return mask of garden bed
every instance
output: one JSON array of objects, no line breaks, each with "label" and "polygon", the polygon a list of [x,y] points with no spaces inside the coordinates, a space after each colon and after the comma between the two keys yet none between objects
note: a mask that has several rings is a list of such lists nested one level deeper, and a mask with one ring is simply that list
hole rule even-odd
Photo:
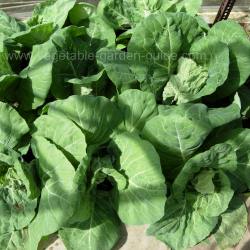
[{"label": "garden bed", "polygon": [[[0,189],[0,205],[1,211],[0,244],[7,250],[19,249],[32,250],[39,248],[63,249],[63,243],[68,250],[155,249],[207,249],[235,247],[242,250],[249,248],[248,219],[248,204],[245,199],[250,196],[250,88],[248,84],[250,60],[250,38],[242,27],[248,29],[249,16],[244,5],[236,7],[231,17],[239,22],[230,20],[217,23],[211,27],[217,7],[201,6],[199,1],[160,2],[156,5],[148,2],[102,0],[98,7],[72,0],[57,0],[44,2],[31,14],[35,1],[1,3],[0,7],[11,15],[0,12],[0,164],[1,168]],[[197,16],[198,10],[206,21]],[[51,244],[58,236],[61,240]],[[29,16],[28,21],[21,21]]]}]

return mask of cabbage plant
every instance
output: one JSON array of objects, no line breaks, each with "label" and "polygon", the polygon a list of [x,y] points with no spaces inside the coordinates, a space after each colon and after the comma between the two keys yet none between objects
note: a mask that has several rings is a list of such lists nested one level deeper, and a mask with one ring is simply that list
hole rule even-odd
[{"label": "cabbage plant", "polygon": [[39,249],[42,243],[55,235],[60,238],[68,250],[110,250],[117,246],[124,233],[124,225],[148,225],[147,235],[153,236],[174,250],[188,249],[200,243],[209,243],[212,237],[220,249],[226,249],[237,245],[247,231],[248,215],[245,202],[250,190],[250,133],[249,128],[250,92],[249,88],[250,46],[249,36],[239,24],[231,20],[219,22],[211,27],[198,14],[202,1],[198,0],[101,0],[97,6],[73,0],[46,0],[37,5],[29,19],[21,21],[0,10],[0,219],[0,243],[4,250],[30,250]]}]

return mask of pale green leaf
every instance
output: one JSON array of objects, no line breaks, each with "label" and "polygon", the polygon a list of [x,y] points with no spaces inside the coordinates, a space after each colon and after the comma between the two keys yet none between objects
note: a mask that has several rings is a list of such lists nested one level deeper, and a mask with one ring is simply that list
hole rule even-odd
[{"label": "pale green leaf", "polygon": [[141,84],[141,89],[157,93],[166,83],[177,68],[178,60],[178,55],[181,53],[188,53],[191,45],[195,39],[201,35],[202,31],[196,19],[186,14],[182,13],[172,14],[174,13],[158,13],[148,17],[139,24],[133,30],[133,34],[128,46],[128,52],[133,55],[133,60],[129,60],[131,70],[133,71],[137,79]]},{"label": "pale green leaf", "polygon": [[227,79],[229,71],[230,60],[229,59],[229,50],[227,46],[215,37],[208,36],[203,38],[192,44],[190,52],[192,58],[197,64],[202,66],[206,68],[208,73],[208,78],[204,87],[198,95],[198,97],[206,96],[211,94],[215,92],[217,88],[223,85]]},{"label": "pale green leaf", "polygon": [[229,207],[227,211],[221,215],[221,222],[218,229],[216,231],[214,235],[214,236],[219,247],[224,250],[233,247],[240,242],[247,230],[248,219],[248,215],[245,203],[241,200],[239,198],[235,197],[231,202]]},{"label": "pale green leaf", "polygon": [[85,141],[85,137],[81,129],[70,120],[68,119],[63,119],[63,117],[55,117],[47,115],[39,117],[34,123],[33,136],[40,136],[44,137],[52,142],[60,148],[68,159],[73,161],[71,163],[80,162],[86,155],[86,150],[87,146]]},{"label": "pale green leaf", "polygon": [[119,91],[121,91],[132,88],[132,87],[137,85],[137,81],[134,74],[129,67],[129,60],[133,60],[133,54],[118,50],[105,48],[105,49],[100,50],[97,54],[97,62],[104,67],[105,70],[108,76],[113,83]]},{"label": "pale green leaf", "polygon": [[33,26],[38,24],[49,23],[54,23],[54,25],[60,27],[58,28],[62,28],[68,16],[69,11],[73,8],[76,2],[76,0],[46,0],[36,6],[33,12],[32,16],[28,21],[28,25]]},{"label": "pale green leaf", "polygon": [[212,108],[208,110],[208,117],[213,127],[218,127],[226,124],[238,119],[240,119],[241,115],[240,112],[240,108],[238,104],[234,103],[233,103],[227,107],[221,108],[216,108],[212,109]]},{"label": "pale green leaf", "polygon": [[24,230],[14,231],[0,235],[0,243],[2,248],[6,250],[24,250],[24,243],[27,238],[27,231],[26,229],[22,229]]},{"label": "pale green leaf", "polygon": [[125,190],[128,184],[128,182],[125,176],[115,169],[113,168],[102,168],[101,170],[104,174],[108,175],[108,176],[113,178],[117,184],[118,191],[119,190]]},{"label": "pale green leaf", "polygon": [[209,236],[218,223],[219,215],[225,211],[233,195],[233,191],[231,190],[229,181],[225,175],[221,174],[222,185],[220,191],[210,194],[205,195],[188,192],[183,196],[171,196],[167,201],[165,214],[162,219],[149,227],[147,233],[150,235],[154,235],[157,239],[162,241],[174,250],[185,250],[190,247],[194,246]]},{"label": "pale green leaf", "polygon": [[71,24],[76,25],[80,25],[82,21],[86,20],[87,19],[93,14],[95,13],[96,9],[97,8],[93,5],[88,3],[83,2],[81,3],[77,3],[69,12],[69,19],[71,23]]},{"label": "pale green leaf", "polygon": [[20,177],[20,171],[18,170],[18,166],[17,159],[13,159],[13,155],[8,163],[8,159],[1,158],[0,166],[1,166],[0,196],[0,210],[1,214],[0,223],[0,234],[10,233],[15,230],[19,230],[27,226],[31,221],[35,215],[35,211],[37,204],[37,200],[29,197],[30,192],[24,184],[24,179],[22,175]]},{"label": "pale green leaf", "polygon": [[247,34],[243,28],[239,24],[232,20],[228,20],[226,21],[222,21],[214,25],[211,29],[208,34],[209,37],[214,36],[222,42],[228,45],[230,52],[230,68],[228,78],[226,82],[222,87],[218,89],[218,91],[215,96],[217,98],[222,98],[231,94],[244,84],[248,78],[250,74],[248,65],[250,64],[250,47],[249,38]]},{"label": "pale green leaf", "polygon": [[129,133],[122,133],[124,134],[117,135],[111,147],[116,151],[116,157],[120,157],[119,162],[118,170],[127,176],[128,184],[127,188],[123,190],[119,190],[118,213],[119,217],[124,223],[129,224],[136,225],[153,223],[162,217],[164,213],[164,209],[166,198],[166,189],[165,180],[161,170],[160,160],[158,155],[152,145],[148,142],[140,139],[138,135]]},{"label": "pale green leaf", "polygon": [[78,250],[82,249],[91,250],[109,250],[113,248],[121,236],[121,225],[119,220],[112,206],[112,202],[110,198],[107,194],[103,194],[99,192],[92,195],[91,207],[91,211],[90,218],[84,222],[78,223],[76,227],[68,228],[66,227],[59,231],[59,235],[68,250]]},{"label": "pale green leaf", "polygon": [[27,47],[32,47],[32,46],[37,44],[41,44],[47,41],[55,30],[54,25],[53,23],[44,23],[46,24],[41,24],[31,27],[30,28],[26,30],[21,32],[15,33],[9,38],[12,39],[16,42],[21,44]]},{"label": "pale green leaf", "polygon": [[[231,187],[230,180],[223,171],[225,169],[235,169],[237,161],[235,153],[231,146],[226,144],[218,145],[203,153],[197,155],[192,158],[186,163],[173,183],[173,193],[167,201],[164,217],[159,221],[149,227],[148,233],[154,236],[165,243],[174,250],[180,250],[192,247],[208,237],[215,228],[219,220],[221,214],[226,211],[233,196],[234,192]],[[212,186],[207,183],[197,190],[197,182],[194,183],[194,176],[200,179],[205,177],[205,179],[211,178],[209,181]],[[208,170],[212,175],[208,178]]]},{"label": "pale green leaf", "polygon": [[[226,143],[230,145],[234,150],[237,156],[237,168],[231,170],[227,169],[230,174],[231,181],[234,183],[234,188],[237,190],[241,190],[243,187],[243,191],[246,191],[247,187],[250,188],[250,186],[249,177],[250,173],[249,150],[248,149],[250,146],[250,130],[248,129],[230,129],[232,130],[222,132],[217,135],[214,136],[210,141],[211,144]],[[245,184],[246,186],[245,188],[244,186]]]},{"label": "pale green leaf", "polygon": [[209,170],[212,175],[211,170],[216,173],[216,171],[220,170],[231,172],[229,171],[234,171],[237,167],[237,158],[236,154],[231,145],[223,143],[225,144],[218,144],[214,146],[207,151],[196,155],[186,162],[184,166],[175,180],[173,184],[173,192],[176,193],[184,192],[184,191],[187,186],[189,181],[192,180],[195,188],[197,191],[197,183],[195,183],[194,175],[200,174],[195,177],[201,178],[201,174],[203,171],[207,172],[206,175],[208,178]]},{"label": "pale green leaf", "polygon": [[154,117],[146,123],[142,135],[154,145],[162,158],[165,159],[165,163],[162,167],[168,169],[177,167],[186,162],[199,148],[212,130],[212,126],[207,116],[207,107],[202,104],[182,104],[178,106],[163,106],[159,115]]},{"label": "pale green leaf", "polygon": [[53,42],[56,46],[57,50],[57,60],[54,65],[53,77],[52,94],[59,99],[67,98],[73,92],[72,86],[67,83],[70,79],[96,76],[101,71],[96,61],[96,55],[97,51],[106,46],[115,46],[115,34],[112,28],[109,27],[101,18],[94,16],[89,21],[88,27],[81,27],[69,26],[57,32],[52,38]]},{"label": "pale green leaf", "polygon": [[29,128],[27,124],[24,119],[20,116],[16,110],[6,103],[0,102],[0,152],[3,147],[12,148],[14,148],[18,143],[22,136],[29,132]]},{"label": "pale green leaf", "polygon": [[59,117],[63,116],[75,122],[84,132],[88,144],[95,144],[104,143],[109,137],[121,120],[119,111],[113,103],[108,99],[104,97],[84,96],[72,96],[65,100],[59,100],[52,103],[49,106],[48,114],[54,116]]},{"label": "pale green leaf", "polygon": [[32,141],[32,146],[37,156],[41,175],[44,187],[42,191],[37,214],[35,218],[29,226],[28,231],[28,238],[25,244],[25,249],[30,250],[37,249],[38,244],[42,237],[54,233],[64,226],[73,214],[78,196],[78,191],[74,182],[75,170],[74,168],[61,151],[54,145],[44,138],[39,136],[35,136]]},{"label": "pale green leaf", "polygon": [[179,11],[186,12],[191,15],[196,15],[200,9],[202,5],[203,1],[201,0],[181,0],[179,1],[175,1],[177,2],[171,9],[172,11],[173,7],[177,12]]},{"label": "pale green leaf", "polygon": [[199,173],[193,180],[192,183],[193,184],[196,191],[202,194],[210,194],[215,192],[215,186],[213,182],[213,180],[215,176],[215,172],[209,169],[210,170],[204,170]]},{"label": "pale green leaf", "polygon": [[177,55],[180,51],[182,45],[181,34],[177,32],[178,28],[172,17],[165,13],[161,13],[150,16],[144,20],[134,29],[133,34],[128,46],[128,51],[133,56],[133,60],[129,60],[129,64],[132,71],[135,75],[137,80],[141,83],[141,89],[150,91],[156,94],[164,85],[177,66],[177,61],[174,55]]},{"label": "pale green leaf", "polygon": [[202,97],[200,92],[204,92],[202,88],[206,88],[206,83],[208,76],[208,71],[203,67],[196,64],[196,62],[191,59],[187,58],[181,57],[178,62],[178,71],[177,75],[172,75],[169,81],[164,89],[163,96],[163,101],[168,102],[177,102],[177,104],[189,102],[193,101]]},{"label": "pale green leaf", "polygon": [[26,29],[26,25],[24,23],[20,22],[18,22],[15,18],[10,16],[6,13],[4,11],[0,10],[0,34],[1,32],[6,38],[17,32],[20,32],[25,30]]},{"label": "pale green leaf", "polygon": [[18,98],[22,109],[27,110],[35,109],[43,104],[49,92],[52,82],[52,73],[54,57],[56,52],[53,44],[50,40],[40,45],[33,46],[32,53],[28,67],[23,70],[20,74],[22,78],[21,82],[17,91]]},{"label": "pale green leaf", "polygon": [[148,16],[154,13],[167,11],[172,12],[187,12],[188,14],[195,15],[199,10],[201,6],[202,2],[201,0],[133,0],[135,1],[125,0],[121,1],[117,0],[102,0],[98,6],[98,10],[99,14],[103,16],[108,23],[118,30],[133,28]]},{"label": "pale green leaf", "polygon": [[144,92],[137,90],[132,90],[132,89],[124,92],[120,95],[118,96],[117,103],[119,108],[122,112],[124,117],[124,121],[122,126],[119,128],[121,129],[124,127],[127,131],[131,132],[136,131],[140,131],[144,128],[146,121],[150,120],[153,117],[158,114],[157,107],[155,97],[152,93]]},{"label": "pale green leaf", "polygon": [[151,14],[160,10],[164,10],[164,5],[162,0],[134,0],[136,1],[125,0],[121,1],[117,0],[102,0],[98,6],[98,11],[106,20],[106,21],[116,29],[128,29],[131,27],[135,27],[137,23],[138,23],[145,18]]}]

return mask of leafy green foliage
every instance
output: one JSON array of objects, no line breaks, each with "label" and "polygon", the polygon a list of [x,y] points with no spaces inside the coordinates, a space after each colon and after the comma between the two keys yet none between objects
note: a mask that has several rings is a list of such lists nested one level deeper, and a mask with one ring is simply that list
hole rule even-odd
[{"label": "leafy green foliage", "polygon": [[11,36],[11,35],[25,30],[26,28],[24,23],[18,21],[13,17],[7,15],[4,11],[0,11],[0,21],[1,19],[0,33],[6,36]]},{"label": "leafy green foliage", "polygon": [[221,223],[219,227],[214,236],[219,246],[223,249],[236,245],[242,238],[244,235],[247,229],[247,212],[246,207],[243,201],[238,198],[234,198],[229,205],[229,207],[227,211],[221,215]]},{"label": "leafy green foliage", "polygon": [[[160,159],[152,145],[149,142],[143,141],[137,136],[128,133],[124,133],[120,135],[117,135],[114,141],[115,147],[116,155],[120,153],[119,160],[120,165],[119,170],[125,175],[128,180],[127,188],[119,190],[118,207],[118,214],[122,221],[127,224],[149,224],[161,218],[164,212],[166,189],[164,177],[161,172]],[[114,179],[119,183],[120,180]]]},{"label": "leafy green foliage", "polygon": [[197,14],[202,0],[101,0],[98,6],[72,0],[45,0],[35,8],[31,18],[22,22],[0,11],[0,239],[2,248],[8,250],[37,250],[41,241],[54,234],[59,236],[68,250],[112,250],[121,237],[124,225],[149,225],[147,233],[162,241],[173,250],[188,249],[213,236],[222,250],[236,245],[241,239],[247,227],[247,210],[241,197],[250,192],[250,165],[249,86],[250,45],[249,38],[242,27],[233,21],[222,21],[211,27]]},{"label": "leafy green foliage", "polygon": [[86,136],[87,142],[90,144],[100,144],[106,142],[114,129],[120,121],[120,116],[119,111],[116,107],[111,101],[106,98],[102,97],[84,96],[72,96],[65,100],[59,100],[52,103],[49,106],[48,114],[52,116],[59,117],[64,116],[68,118],[77,124],[84,132]]}]

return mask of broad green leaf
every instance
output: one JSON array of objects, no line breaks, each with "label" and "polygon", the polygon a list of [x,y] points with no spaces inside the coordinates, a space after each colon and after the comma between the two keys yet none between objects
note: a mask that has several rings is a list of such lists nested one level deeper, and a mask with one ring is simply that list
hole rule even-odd
[{"label": "broad green leaf", "polygon": [[181,53],[188,53],[191,45],[195,39],[201,35],[202,31],[196,19],[186,14],[182,13],[175,14],[169,13],[159,13],[150,16],[144,20],[133,30],[133,34],[128,46],[128,52],[133,55],[133,60],[130,60],[130,67],[137,79],[141,84],[141,89],[157,93],[166,83],[177,68],[178,60],[178,55]]},{"label": "broad green leaf", "polygon": [[183,195],[172,196],[167,200],[165,214],[163,218],[148,228],[147,233],[150,235],[154,235],[157,239],[162,241],[173,250],[184,250],[197,244],[209,236],[216,226],[218,222],[220,214],[226,210],[233,195],[233,190],[231,189],[229,179],[224,174],[220,173],[220,179],[221,185],[218,192],[205,195],[196,193],[188,192]]},{"label": "broad green leaf", "polygon": [[195,16],[195,17],[198,22],[200,26],[204,32],[208,32],[210,29],[210,28],[209,24],[208,24],[203,16]]},{"label": "broad green leaf", "polygon": [[202,196],[197,196],[192,193],[187,193],[185,197],[177,198],[172,196],[167,200],[166,205],[166,211],[164,217],[156,223],[151,225],[147,230],[147,234],[151,236],[155,236],[159,240],[163,242],[170,248],[174,250],[185,250],[190,247],[194,246],[204,239],[209,236],[211,232],[216,226],[218,222],[218,217],[208,217],[203,215],[202,206],[198,203],[202,202]]},{"label": "broad green leaf", "polygon": [[96,6],[93,5],[88,3],[82,2],[83,3],[78,3],[70,10],[69,15],[69,19],[71,23],[71,24],[76,25],[80,25],[81,23],[82,22],[87,19],[93,14],[94,14],[96,10]]},{"label": "broad green leaf", "polygon": [[218,229],[216,231],[214,235],[215,238],[218,245],[221,249],[227,249],[233,247],[240,242],[244,235],[247,230],[248,219],[248,215],[245,203],[241,200],[236,197],[232,199],[232,200],[227,211],[221,215],[221,222]]},{"label": "broad green leaf", "polygon": [[85,157],[81,162],[79,166],[77,167],[75,176],[73,181],[78,188],[79,196],[76,204],[75,209],[73,216],[69,220],[72,225],[80,222],[89,219],[90,215],[90,210],[91,203],[90,205],[89,199],[91,198],[91,194],[89,193],[87,189],[88,185],[88,175],[89,165],[89,161],[90,160]]},{"label": "broad green leaf", "polygon": [[121,225],[120,221],[115,212],[112,206],[112,202],[110,198],[107,194],[103,194],[99,192],[100,193],[93,194],[91,199],[91,213],[90,217],[87,221],[80,223],[75,227],[71,228],[66,227],[59,231],[59,236],[68,250],[84,249],[89,250],[109,250],[113,248],[121,236]]},{"label": "broad green leaf", "polygon": [[207,116],[207,107],[202,104],[182,104],[178,106],[169,106],[163,107],[159,115],[154,117],[147,122],[143,130],[143,137],[150,141],[155,147],[164,161],[163,169],[167,168],[167,169],[180,166],[188,160],[198,149],[201,146],[208,135],[212,130],[212,126]]},{"label": "broad green leaf", "polygon": [[92,177],[90,186],[87,190],[91,190],[94,188],[99,184],[100,184],[104,182],[106,178],[113,184],[117,185],[118,190],[123,190],[127,188],[128,182],[127,177],[120,171],[114,168],[114,160],[111,159],[113,158],[109,156],[105,156],[103,157],[96,157],[92,159],[91,163],[91,168],[93,173],[93,177]]},{"label": "broad green leaf", "polygon": [[[180,250],[192,247],[200,242],[209,236],[216,226],[219,220],[219,216],[226,211],[233,196],[234,192],[231,187],[230,180],[223,171],[224,168],[235,168],[236,164],[236,155],[232,147],[226,144],[218,145],[203,153],[197,155],[192,158],[186,163],[173,183],[173,193],[167,201],[164,217],[159,221],[149,227],[148,233],[154,236],[165,243],[174,250]],[[209,181],[212,186],[206,183],[201,188],[197,189],[199,183],[194,183],[194,176],[200,180],[211,178]],[[212,175],[209,178],[209,170]]]},{"label": "broad green leaf", "polygon": [[30,250],[37,249],[38,244],[42,237],[54,233],[66,224],[69,218],[73,215],[78,195],[78,191],[74,183],[75,169],[60,150],[46,139],[39,136],[33,137],[32,144],[33,150],[38,159],[40,173],[44,186],[42,190],[38,211],[36,217],[29,226],[28,231],[28,238],[25,244],[25,249]]},{"label": "broad green leaf", "polygon": [[113,26],[116,30],[123,29],[128,29],[135,26],[152,13],[159,11],[164,6],[162,0],[137,0],[133,1],[125,0],[121,1],[117,0],[101,0],[98,6],[98,10],[99,14],[103,16],[109,24]]},{"label": "broad green leaf", "polygon": [[177,12],[179,11],[184,12],[186,12],[191,15],[196,15],[200,9],[202,5],[203,0],[182,0],[180,1],[176,1],[176,4],[170,9],[171,11],[174,10]]},{"label": "broad green leaf", "polygon": [[202,194],[210,194],[215,192],[215,186],[213,182],[213,180],[215,177],[215,172],[209,169],[210,170],[204,170],[202,171],[193,179],[192,184],[193,184],[196,191]]},{"label": "broad green leaf", "polygon": [[58,59],[54,65],[53,77],[52,94],[57,98],[65,98],[72,94],[72,86],[67,83],[68,80],[76,78],[80,79],[83,77],[90,77],[100,72],[100,71],[95,58],[97,51],[106,46],[114,46],[115,42],[115,33],[105,22],[98,17],[89,19],[88,28],[80,27],[70,26],[63,29],[53,36],[53,42],[56,46]]},{"label": "broad green leaf", "polygon": [[206,88],[206,83],[208,76],[208,71],[203,67],[196,64],[196,62],[191,59],[187,58],[181,57],[178,62],[178,71],[177,75],[172,75],[169,81],[164,89],[163,96],[163,101],[168,102],[166,103],[173,102],[177,102],[177,104],[189,102],[193,101],[202,97],[201,92],[204,92],[203,89]]},{"label": "broad green leaf", "polygon": [[220,42],[217,38],[208,36],[203,38],[192,44],[190,51],[191,56],[194,61],[199,65],[205,67],[208,72],[208,78],[205,85],[197,96],[198,97],[206,96],[211,94],[215,92],[219,86],[222,86],[226,80],[228,76],[229,70],[229,51],[228,47],[224,43]]},{"label": "broad green leaf", "polygon": [[31,27],[30,28],[26,30],[21,32],[15,33],[9,38],[12,39],[16,42],[21,44],[27,47],[32,47],[32,46],[37,44],[41,44],[47,41],[55,30],[54,25],[53,23],[44,23],[46,24],[41,24]]},{"label": "broad green leaf", "polygon": [[180,58],[179,62],[177,75],[171,76],[170,80],[167,84],[163,93],[163,97],[168,103],[172,101],[177,101],[178,104],[198,100],[202,97],[209,95],[215,92],[219,86],[221,86],[226,81],[229,70],[229,50],[227,46],[215,38],[213,37],[205,37],[193,43],[190,50],[190,55],[192,59],[188,58]]},{"label": "broad green leaf", "polygon": [[156,223],[150,226],[147,231],[147,234],[155,236],[157,239],[162,241],[173,250],[184,250],[195,245],[205,238],[210,235],[211,231],[215,228],[218,222],[218,217],[207,217],[203,216],[202,211],[203,207],[198,206],[201,199],[201,195],[198,199],[193,193],[188,193],[184,198],[180,199],[172,196],[167,200],[166,205],[166,211],[164,217]]},{"label": "broad green leaf", "polygon": [[218,127],[226,124],[238,119],[240,119],[241,116],[240,111],[240,106],[235,103],[233,103],[227,107],[223,108],[212,108],[208,110],[208,117],[213,127]]},{"label": "broad green leaf", "polygon": [[33,46],[32,52],[30,60],[28,67],[23,70],[20,74],[22,78],[21,82],[17,91],[18,98],[22,109],[27,110],[35,109],[42,105],[47,97],[52,83],[52,75],[53,63],[55,56],[56,51],[53,43],[50,40],[40,45]]},{"label": "broad green leaf", "polygon": [[[127,53],[126,52],[113,49],[108,49],[107,48],[100,50],[97,54],[97,62],[104,67],[105,70],[109,78],[119,91],[121,91],[132,88],[132,87],[137,85],[137,81],[134,74],[131,70],[129,66],[129,60],[133,60],[133,54]],[[130,55],[132,56],[130,59]]]},{"label": "broad green leaf", "polygon": [[138,135],[126,132],[116,136],[111,146],[114,150],[119,163],[118,170],[123,173],[127,177],[128,183],[127,189],[119,190],[118,213],[121,220],[126,224],[137,225],[153,223],[162,217],[164,213],[164,209],[166,198],[166,189],[165,180],[161,170],[160,160],[158,155],[152,145],[148,142],[140,139]]},{"label": "broad green leaf", "polygon": [[17,161],[16,160],[14,165],[18,178],[22,181],[24,186],[25,186],[27,192],[27,196],[31,199],[35,199],[36,198],[40,195],[40,191],[37,184],[36,169],[34,162],[32,162],[29,164]]},{"label": "broad green leaf", "polygon": [[66,117],[76,123],[83,131],[86,137],[87,144],[100,144],[106,142],[113,131],[121,121],[120,113],[118,109],[110,100],[104,97],[84,96],[72,96],[65,100],[59,100],[52,103],[49,106],[48,114],[53,116],[60,117]]},{"label": "broad green leaf", "polygon": [[234,21],[230,20],[222,21],[214,25],[211,29],[208,34],[209,37],[214,36],[222,42],[228,45],[230,52],[230,68],[228,78],[225,84],[217,90],[215,97],[218,98],[222,98],[231,94],[244,84],[248,78],[250,74],[248,65],[250,64],[250,44],[248,35],[242,27]]},{"label": "broad green leaf", "polygon": [[116,29],[119,30],[133,28],[148,16],[154,13],[170,11],[171,12],[177,12],[181,11],[193,15],[197,14],[201,6],[202,2],[201,0],[148,0],[136,0],[132,1],[126,0],[118,1],[120,0],[101,0],[98,6],[98,10],[99,14],[103,16],[106,21]]},{"label": "broad green leaf", "polygon": [[70,26],[62,29],[55,33],[51,39],[56,49],[56,59],[53,65],[53,83],[51,87],[52,94],[58,99],[63,99],[69,96],[72,92],[72,86],[66,82],[73,78],[79,78],[85,74],[86,68],[86,61],[89,59],[85,57],[90,53],[90,52],[83,41],[84,36],[86,33],[86,29],[83,27]]},{"label": "broad green leaf", "polygon": [[128,46],[128,52],[131,53],[133,60],[129,60],[130,67],[136,78],[141,84],[141,89],[157,93],[164,85],[177,66],[176,54],[179,54],[182,45],[181,34],[177,32],[178,28],[172,17],[167,14],[162,13],[149,16],[149,17],[144,20],[134,29],[133,34]]},{"label": "broad green leaf", "polygon": [[97,52],[100,49],[104,47],[112,47],[115,45],[115,41],[116,37],[114,30],[101,18],[97,15],[91,15],[89,19],[89,25],[86,29],[87,35],[89,36],[85,41],[88,45],[91,51]]},{"label": "broad green leaf", "polygon": [[[187,52],[188,53],[193,42],[200,39],[201,38],[205,35],[203,29],[200,25],[197,19],[197,18],[191,16],[185,13],[180,13],[176,12],[178,13],[168,13],[164,14],[170,17],[171,17],[178,27],[178,32],[181,33],[182,37],[181,41],[182,43],[181,53],[183,53],[183,56],[187,56]],[[179,55],[175,55],[174,56],[177,60]]]},{"label": "broad green leaf", "polygon": [[23,31],[26,29],[26,25],[24,23],[20,22],[18,22],[15,18],[8,15],[4,11],[0,10],[0,33],[7,37],[8,37],[15,33]]},{"label": "broad green leaf", "polygon": [[24,248],[24,243],[27,238],[27,230],[25,229],[22,230],[14,231],[0,235],[0,243],[2,248],[6,250],[18,250],[16,249],[23,250]]},{"label": "broad green leaf", "polygon": [[128,182],[125,176],[121,173],[115,169],[113,168],[102,168],[101,170],[104,174],[108,175],[108,176],[113,178],[117,184],[118,191],[119,190],[125,190],[128,184]]},{"label": "broad green leaf", "polygon": [[81,129],[70,120],[68,119],[63,119],[63,117],[55,117],[47,115],[39,117],[34,123],[33,136],[40,136],[44,137],[54,143],[58,148],[59,146],[61,150],[65,155],[73,163],[79,163],[86,155],[86,150],[87,146],[85,141],[85,137]]},{"label": "broad green leaf", "polygon": [[24,119],[20,116],[16,110],[6,103],[0,102],[0,151],[4,148],[14,148],[18,143],[22,136],[29,132],[29,128],[27,124]]},{"label": "broad green leaf", "polygon": [[214,136],[210,141],[211,144],[226,143],[230,145],[231,145],[237,156],[237,168],[235,169],[229,170],[230,176],[233,179],[230,181],[234,182],[234,187],[236,190],[240,190],[243,188],[243,191],[246,191],[246,187],[242,187],[242,185],[246,185],[249,189],[250,187],[250,183],[249,179],[250,171],[249,152],[248,148],[250,147],[250,130],[248,129],[232,129],[223,133],[223,131],[218,135]]},{"label": "broad green leaf", "polygon": [[73,8],[76,2],[76,0],[46,0],[36,6],[33,12],[32,16],[28,21],[29,26],[34,26],[38,24],[49,23],[54,23],[54,25],[60,27],[58,28],[62,28],[68,16],[69,11]]},{"label": "broad green leaf", "polygon": [[[37,135],[37,136],[32,138],[32,149],[34,153],[37,157],[39,165],[41,172],[46,178],[42,180],[46,186],[48,182],[56,181],[53,185],[59,184],[59,188],[67,180],[69,180],[74,177],[75,173],[75,169],[60,150],[56,146],[56,145],[51,142],[47,139],[43,137]],[[73,186],[73,182],[65,184],[65,190],[66,190]],[[43,190],[46,191],[46,189]]]},{"label": "broad green leaf", "polygon": [[120,110],[121,110],[124,117],[124,121],[122,127],[121,125],[120,129],[126,128],[124,129],[130,132],[137,131],[141,131],[144,127],[145,124],[147,120],[149,120],[153,117],[158,114],[157,107],[155,97],[152,93],[144,92],[137,90],[132,90],[132,89],[124,92],[120,95],[118,96],[117,101],[118,106]]},{"label": "broad green leaf", "polygon": [[69,220],[69,224],[72,225],[77,224],[80,222],[82,222],[87,220],[91,217],[91,213],[92,207],[91,209],[92,203],[93,202],[90,202],[92,198],[92,193],[90,192],[84,192],[87,190],[81,190],[79,198],[75,207],[75,211],[73,215]]},{"label": "broad green leaf", "polygon": [[173,192],[176,193],[184,192],[184,191],[188,184],[191,179],[197,192],[197,183],[195,183],[194,176],[201,178],[200,174],[205,171],[208,178],[209,171],[211,170],[216,173],[218,170],[229,171],[234,171],[237,167],[237,158],[236,154],[231,145],[223,143],[225,144],[218,144],[206,151],[202,153],[196,155],[186,162],[184,166],[179,174],[175,180],[173,184]]},{"label": "broad green leaf", "polygon": [[1,167],[1,174],[0,176],[2,184],[4,181],[5,175],[9,167],[10,166],[14,166],[16,161],[18,160],[19,154],[14,151],[15,150],[9,149],[5,149],[4,151],[0,152],[1,160],[0,159]]}]

